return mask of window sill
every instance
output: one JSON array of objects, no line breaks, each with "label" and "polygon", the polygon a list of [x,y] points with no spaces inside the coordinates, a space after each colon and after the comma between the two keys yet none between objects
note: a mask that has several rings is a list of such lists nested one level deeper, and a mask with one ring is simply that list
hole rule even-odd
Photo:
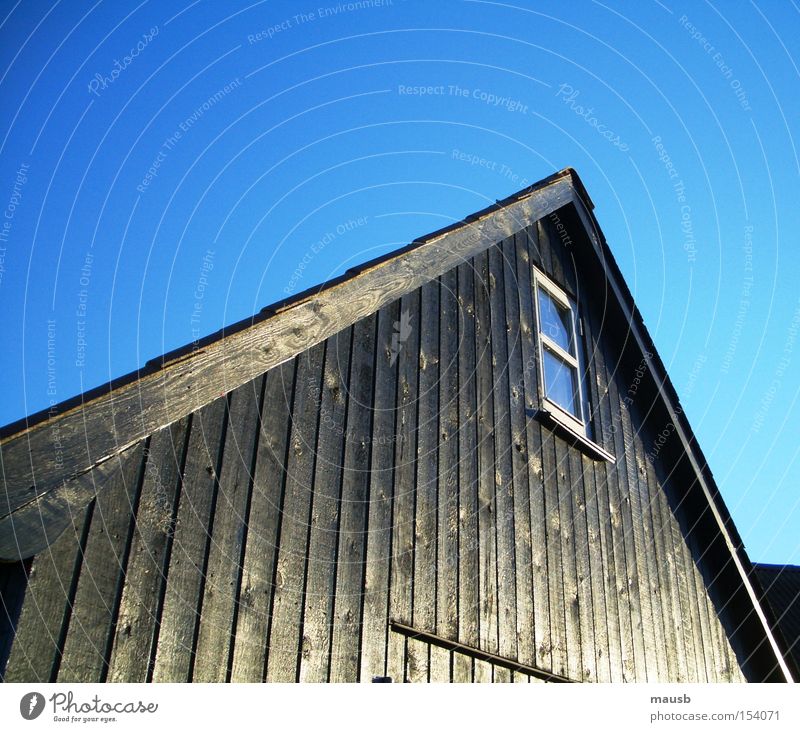
[{"label": "window sill", "polygon": [[611,464],[615,464],[615,457],[606,451],[602,447],[578,432],[572,427],[561,420],[556,412],[542,408],[538,409],[526,409],[527,416],[535,418],[544,426],[575,447],[592,459],[605,461]]}]

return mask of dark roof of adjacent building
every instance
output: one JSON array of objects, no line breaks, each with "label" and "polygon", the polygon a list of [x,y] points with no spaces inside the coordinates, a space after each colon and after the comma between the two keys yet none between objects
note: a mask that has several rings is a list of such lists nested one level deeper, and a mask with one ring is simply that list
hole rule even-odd
[{"label": "dark roof of adjacent building", "polygon": [[754,563],[754,570],[761,585],[778,627],[785,643],[787,652],[799,669],[800,667],[800,566],[786,565],[777,565]]}]

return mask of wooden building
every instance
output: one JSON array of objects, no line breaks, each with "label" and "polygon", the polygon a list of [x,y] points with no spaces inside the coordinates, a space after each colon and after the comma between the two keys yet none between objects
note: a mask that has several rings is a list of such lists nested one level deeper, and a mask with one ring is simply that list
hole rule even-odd
[{"label": "wooden building", "polygon": [[0,522],[3,609],[0,671],[8,681],[370,681],[380,676],[400,681],[791,681],[797,670],[784,658],[747,557],[669,380],[592,213],[591,202],[574,170],[567,169],[453,225],[147,366],[138,372],[6,429],[1,435],[4,492]]}]

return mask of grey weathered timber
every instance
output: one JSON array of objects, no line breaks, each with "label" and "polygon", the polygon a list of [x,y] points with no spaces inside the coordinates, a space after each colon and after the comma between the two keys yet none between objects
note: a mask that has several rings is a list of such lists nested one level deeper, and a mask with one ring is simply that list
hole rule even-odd
[{"label": "grey weathered timber", "polygon": [[[458,366],[460,310],[458,300],[457,269],[452,269],[440,278],[439,363],[438,390],[438,485],[437,508],[436,619],[437,634],[453,639],[458,639],[458,571],[459,565],[458,542],[459,514],[459,370]],[[431,682],[450,681],[451,676],[452,654],[438,647],[431,647]]]},{"label": "grey weathered timber", "polygon": [[674,622],[677,608],[676,603],[677,599],[673,591],[672,578],[663,518],[666,508],[666,501],[649,459],[645,458],[645,476],[650,497],[650,508],[653,527],[653,547],[656,559],[658,598],[660,602],[661,623],[663,628],[666,671],[666,679],[679,679],[678,639],[674,630]]},{"label": "grey weathered timber", "polygon": [[[707,682],[725,682],[730,680],[724,676],[728,672],[725,665],[719,662],[719,653],[723,651],[724,645],[717,631],[717,627],[710,624],[708,614],[707,595],[704,585],[698,571],[693,567],[692,576],[694,583],[694,590],[698,611],[701,645]],[[716,648],[718,653],[714,653]]]},{"label": "grey weathered timber", "polygon": [[[593,583],[600,580],[593,592],[595,600],[595,626],[601,628],[603,621],[602,614],[604,610],[607,633],[607,643],[602,643],[602,630],[595,631],[599,634],[596,645],[599,680],[605,680],[603,670],[608,666],[609,681],[620,682],[623,678],[620,608],[617,595],[616,567],[620,564],[615,558],[614,533],[610,508],[607,479],[607,463],[592,462],[592,474],[587,483],[586,500],[590,523],[590,563],[599,562],[599,572],[593,569]],[[609,446],[608,429],[608,394],[597,368],[598,343],[590,313],[583,313],[582,318],[588,365],[585,382],[592,396],[594,437],[603,445]],[[596,541],[591,540],[591,523],[595,510],[597,514]],[[602,608],[598,605],[599,596]],[[600,658],[605,653],[605,659]]]},{"label": "grey weathered timber", "polygon": [[642,652],[638,654],[637,668],[640,673],[642,681],[654,681],[658,679],[652,609],[649,588],[649,579],[647,559],[650,553],[650,546],[645,543],[642,514],[638,489],[633,440],[633,428],[631,423],[629,410],[623,401],[622,393],[628,387],[622,386],[618,391],[616,382],[610,391],[615,394],[620,416],[621,432],[621,440],[618,448],[619,466],[623,476],[622,483],[626,488],[623,505],[623,526],[626,519],[630,517],[626,530],[632,539],[633,560],[628,569],[635,567],[635,574],[631,572],[632,601],[637,622],[634,628],[634,642],[638,641],[641,633]]},{"label": "grey weathered timber", "polygon": [[363,266],[359,276],[347,278],[320,292],[300,298],[247,327],[212,337],[190,352],[166,358],[160,368],[111,390],[104,386],[99,396],[73,407],[65,407],[58,416],[10,435],[1,441],[6,499],[2,516],[47,493],[66,480],[75,477],[159,429],[183,417],[221,394],[232,390],[429,281],[519,229],[522,224],[570,200],[573,194],[567,171],[537,191],[476,218],[467,225],[432,235],[392,258]]},{"label": "grey weathered timber", "polygon": [[532,664],[541,668],[552,669],[552,645],[551,634],[546,502],[545,503],[541,428],[538,421],[527,417],[539,403],[538,378],[538,360],[534,338],[535,321],[532,297],[532,263],[530,251],[536,251],[538,239],[535,225],[515,235],[516,264],[519,287],[521,355],[522,359],[522,401],[526,414],[525,445],[531,519],[531,547],[534,637],[536,646]]},{"label": "grey weathered timber", "polygon": [[499,622],[497,598],[497,545],[495,473],[494,428],[491,323],[489,307],[489,280],[488,257],[483,253],[475,257],[475,328],[477,419],[478,493],[478,548],[479,560],[478,579],[480,612],[479,617],[480,646],[492,653],[497,653],[499,641]]},{"label": "grey weathered timber", "polygon": [[[459,338],[458,361],[459,391],[459,472],[458,599],[458,611],[459,615],[458,640],[470,646],[479,646],[479,606],[478,583],[479,562],[478,541],[478,504],[477,481],[478,470],[477,447],[477,398],[475,374],[476,355],[475,344],[476,323],[475,318],[475,283],[472,263],[464,263],[457,268],[457,280],[459,311]],[[473,665],[469,659],[457,654],[453,661],[453,677],[456,682],[473,681]]]},{"label": "grey weathered timber", "polygon": [[[412,613],[413,625],[420,627],[435,628],[437,604],[437,517],[439,485],[438,480],[438,458],[439,436],[438,422],[439,402],[439,329],[440,309],[438,280],[433,280],[421,288],[419,376],[417,408],[418,414],[416,475],[415,482],[413,604]],[[425,646],[416,652],[417,666],[421,668],[423,657],[428,675],[430,670],[429,648]],[[414,644],[409,640],[410,650]]]},{"label": "grey weathered timber", "polygon": [[[602,508],[607,520],[608,533],[613,559],[614,598],[618,607],[615,617],[618,621],[620,642],[620,666],[613,669],[622,676],[614,680],[634,681],[634,654],[631,605],[628,575],[628,562],[620,504],[618,481],[618,466],[604,463],[597,471],[598,483],[602,496],[608,503]],[[596,340],[593,360],[596,365],[595,375],[600,396],[600,425],[603,444],[612,449],[614,443],[614,435],[619,429],[619,415],[609,387],[612,376],[607,368],[600,335],[602,331],[595,313],[590,309],[586,316]]]},{"label": "grey weathered timber", "polygon": [[220,473],[217,477],[216,497],[212,524],[209,528],[210,539],[201,607],[193,670],[193,680],[205,682],[224,681],[228,677],[231,637],[235,623],[236,604],[240,586],[241,557],[248,525],[247,509],[253,471],[253,460],[259,437],[259,416],[263,395],[263,377],[240,387],[229,395],[229,412]]},{"label": "grey weathered timber", "polygon": [[287,465],[287,474],[284,503],[282,511],[281,540],[278,553],[266,672],[266,681],[297,681],[303,606],[303,578],[307,550],[316,439],[318,424],[318,409],[316,405],[320,399],[324,345],[317,345],[298,357]]},{"label": "grey weathered timber", "polygon": [[[420,315],[420,291],[401,298],[399,319],[394,328],[399,337],[392,342],[392,349],[397,355],[397,408],[395,430],[393,518],[389,608],[390,620],[405,623],[411,622],[413,610],[414,515],[418,417],[417,412],[419,371]],[[404,679],[409,666],[406,661],[406,638],[390,632],[387,647],[387,672],[393,679]]]},{"label": "grey weathered timber", "polygon": [[145,444],[141,443],[125,454],[125,463],[117,468],[102,491],[98,493],[93,509],[71,616],[57,680],[67,682],[96,682],[104,680],[107,673],[110,646],[116,621],[117,600],[122,575],[125,570],[130,526],[137,500]]},{"label": "grey weathered timber", "polygon": [[282,511],[282,500],[286,477],[286,454],[293,394],[295,361],[289,361],[267,373],[260,421],[261,433],[258,443],[250,506],[236,627],[231,681],[261,682],[264,678],[271,602],[274,590],[275,563],[279,542]]},{"label": "grey weathered timber", "polygon": [[637,682],[647,682],[647,654],[653,650],[651,644],[645,645],[645,619],[642,609],[640,567],[642,560],[640,530],[636,527],[637,519],[633,514],[630,479],[627,469],[630,454],[626,454],[626,438],[630,439],[630,433],[626,426],[627,413],[621,402],[619,394],[619,383],[625,379],[616,363],[614,372],[609,375],[609,392],[612,408],[616,414],[614,436],[615,454],[618,458],[615,467],[619,492],[617,497],[623,534],[627,571],[627,592],[630,605],[633,648],[633,669],[634,677]]},{"label": "grey weathered timber", "polygon": [[[583,581],[591,598],[588,625],[589,638],[594,654],[593,662],[595,679],[600,682],[610,682],[612,678],[610,666],[612,638],[609,632],[608,613],[607,608],[608,602],[607,593],[610,589],[604,556],[598,494],[595,482],[594,462],[589,458],[582,455],[582,472],[584,479],[584,491],[583,502],[586,519],[586,574]],[[582,639],[586,637],[582,630]]]},{"label": "grey weathered timber", "polygon": [[141,682],[148,680],[156,650],[160,591],[169,557],[169,549],[174,531],[175,509],[185,454],[188,419],[183,419],[153,435],[145,451],[144,479],[135,515],[135,528],[125,573],[125,582],[118,613],[115,619],[115,634],[110,658],[108,679],[112,681]]},{"label": "grey weathered timber", "polygon": [[196,637],[205,578],[207,554],[215,497],[216,477],[220,469],[227,421],[227,398],[220,397],[193,414],[170,560],[159,630],[159,640],[153,670],[153,680],[161,682],[185,682],[191,680]]},{"label": "grey weathered timber", "polygon": [[507,330],[508,326],[505,302],[505,286],[503,272],[502,242],[488,251],[489,301],[491,328],[492,358],[494,449],[495,454],[494,465],[495,517],[497,544],[497,571],[498,653],[504,657],[519,658],[517,639],[516,535],[514,504],[515,491],[523,489],[514,485],[512,469],[512,455],[513,445],[511,431]]},{"label": "grey weathered timber", "polygon": [[370,460],[372,447],[371,430],[371,408],[373,401],[377,317],[372,315],[353,326],[351,362],[347,393],[348,398],[341,500],[341,517],[339,525],[335,601],[332,631],[330,682],[353,681],[359,679],[359,640],[364,589],[365,555],[367,540],[367,511],[369,502]]},{"label": "grey weathered timber", "polygon": [[328,681],[331,651],[331,638],[333,623],[333,601],[336,584],[337,552],[342,483],[342,469],[346,420],[348,374],[350,365],[351,329],[347,328],[327,341],[319,410],[320,420],[315,451],[315,468],[311,494],[312,503],[306,568],[299,682]]},{"label": "grey weathered timber", "polygon": [[491,662],[478,659],[473,659],[473,682],[478,683],[493,683],[493,668]]},{"label": "grey weathered timber", "polygon": [[558,438],[542,430],[542,467],[546,516],[545,528],[547,540],[549,610],[552,663],[551,671],[556,674],[566,676],[568,672],[567,661],[568,646],[566,616],[568,611],[563,568],[563,548],[561,519],[563,512],[560,508],[560,493],[558,489],[558,459],[555,443]]},{"label": "grey weathered timber", "polygon": [[[665,549],[670,572],[670,588],[673,604],[672,624],[667,628],[667,632],[675,636],[677,655],[676,661],[677,669],[676,678],[681,681],[688,681],[690,677],[689,664],[689,654],[693,652],[693,640],[690,635],[687,642],[687,632],[683,615],[685,599],[680,590],[678,578],[682,571],[682,564],[679,560],[680,548],[675,546],[675,536],[676,520],[665,497],[661,507],[662,521],[662,527]],[[661,484],[663,490],[665,485]]]},{"label": "grey weathered timber", "polygon": [[[662,681],[670,678],[667,668],[667,654],[663,652],[667,643],[663,626],[664,608],[661,601],[665,594],[661,589],[658,567],[656,546],[651,511],[652,500],[647,482],[644,452],[640,430],[635,429],[635,424],[643,422],[634,405],[628,405],[627,410],[631,418],[631,453],[632,459],[628,470],[633,472],[632,487],[632,495],[636,498],[637,521],[642,528],[642,541],[645,548],[644,563],[647,579],[643,586],[651,614],[650,637],[654,651],[652,655],[655,660],[655,680]],[[650,675],[653,676],[653,664],[650,664]],[[641,602],[645,603],[644,595]]]},{"label": "grey weathered timber", "polygon": [[369,499],[367,521],[365,581],[361,628],[361,679],[367,681],[376,676],[386,676],[387,670],[388,614],[392,543],[392,514],[394,483],[394,427],[397,392],[397,363],[391,347],[395,323],[399,323],[401,303],[397,302],[382,308],[377,315],[377,330],[375,350],[373,414],[371,440]]},{"label": "grey weathered timber", "polygon": [[693,625],[689,579],[690,566],[688,554],[677,521],[673,521],[670,528],[672,533],[674,556],[678,570],[676,574],[677,580],[676,584],[680,601],[680,626],[686,651],[687,674],[689,682],[696,682],[704,680],[698,668],[696,630]]},{"label": "grey weathered timber", "polygon": [[510,418],[510,429],[509,450],[511,458],[512,481],[513,487],[514,565],[516,638],[517,642],[516,657],[526,663],[531,664],[535,658],[535,626],[532,569],[532,548],[530,490],[528,476],[528,455],[526,437],[522,346],[521,341],[519,292],[520,284],[516,274],[516,247],[515,236],[503,241],[499,249],[502,260],[502,287],[507,328],[508,401],[507,406]]}]

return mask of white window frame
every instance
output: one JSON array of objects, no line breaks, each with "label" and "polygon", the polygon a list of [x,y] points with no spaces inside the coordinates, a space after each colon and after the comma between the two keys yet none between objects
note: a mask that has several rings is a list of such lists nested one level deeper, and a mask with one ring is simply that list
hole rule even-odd
[{"label": "white window frame", "polygon": [[[585,438],[589,438],[589,423],[590,415],[586,413],[586,400],[582,373],[580,332],[577,305],[560,286],[535,267],[533,267],[534,281],[534,295],[536,319],[539,374],[542,401],[554,417]],[[574,370],[577,385],[578,415],[574,415],[548,397],[544,369],[544,353],[545,347]],[[575,355],[570,353],[557,344],[543,331],[539,299],[539,291],[540,287],[556,302],[569,311]]]}]

